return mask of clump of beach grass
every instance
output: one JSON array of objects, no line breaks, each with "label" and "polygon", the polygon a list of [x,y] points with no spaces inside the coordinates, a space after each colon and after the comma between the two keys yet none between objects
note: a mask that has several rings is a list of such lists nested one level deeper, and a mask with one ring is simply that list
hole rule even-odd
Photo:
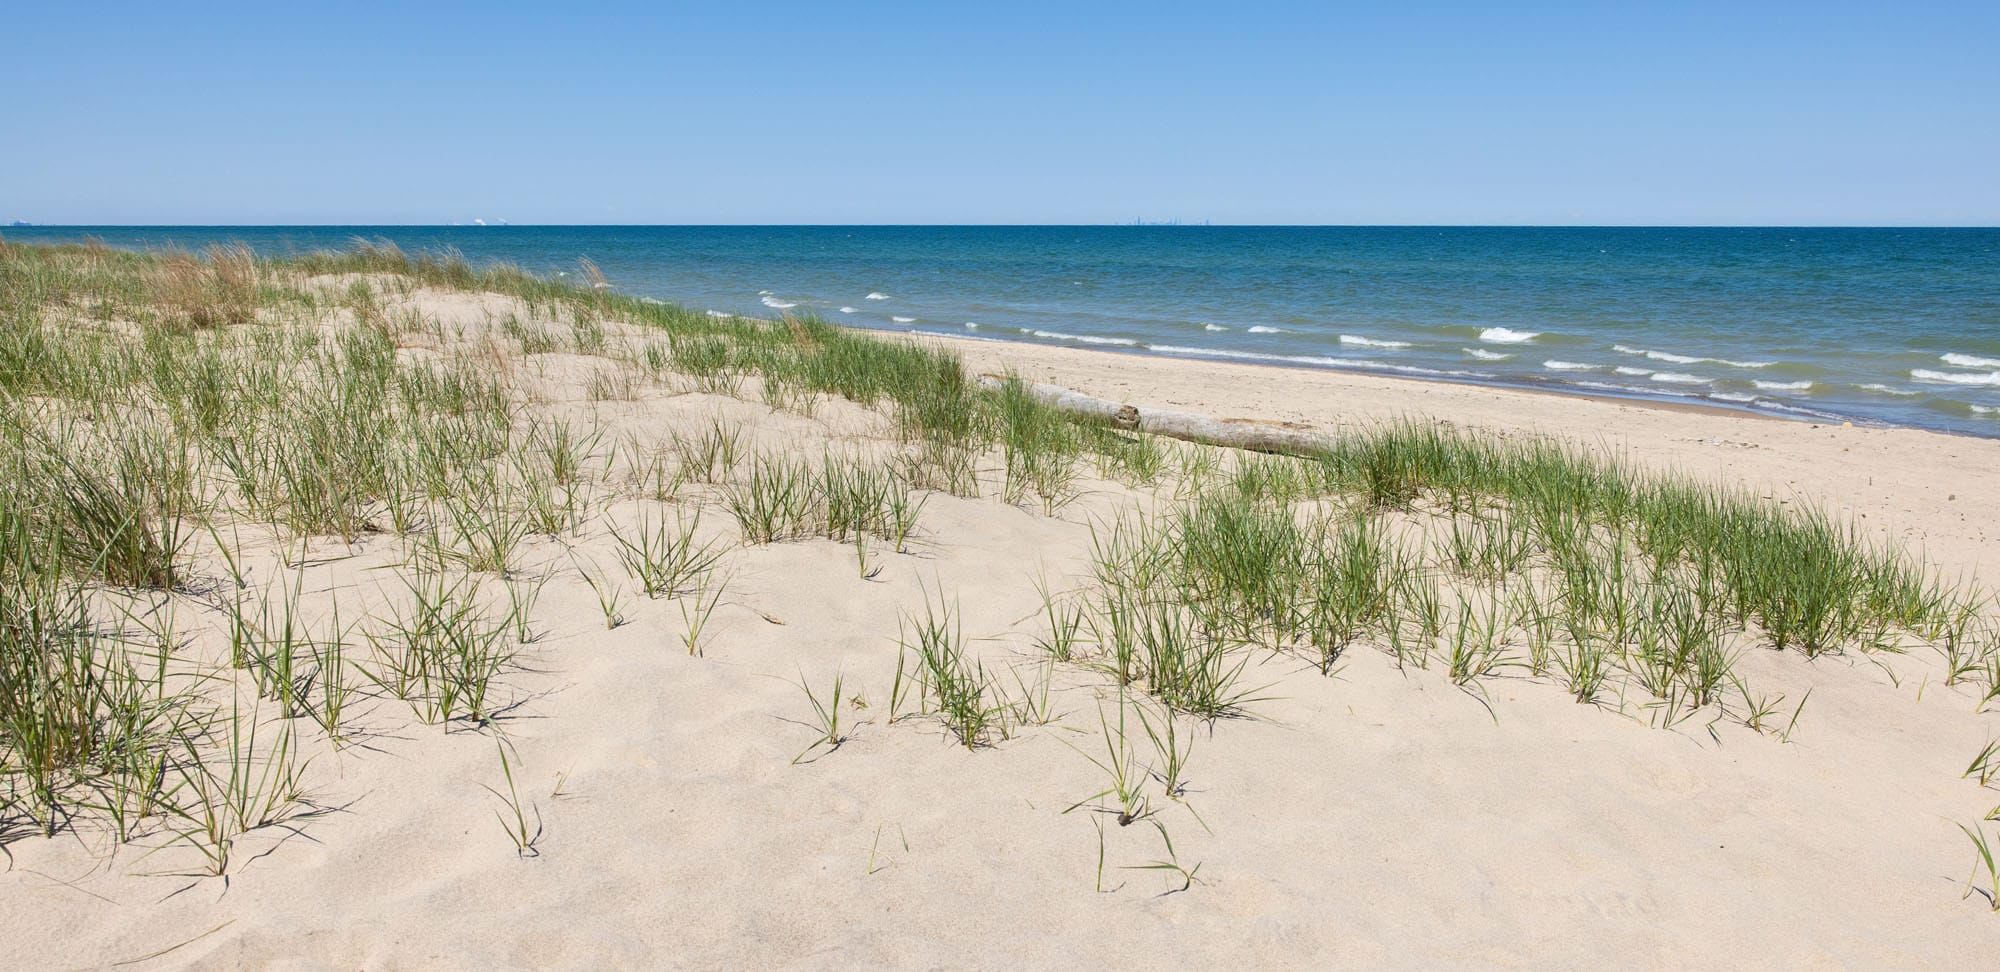
[{"label": "clump of beach grass", "polygon": [[634,526],[627,530],[612,527],[610,531],[621,563],[649,599],[688,593],[715,567],[721,556],[714,543],[699,538],[700,518],[698,513],[671,523],[663,518],[655,520],[649,512]]},{"label": "clump of beach grass", "polygon": [[153,300],[166,320],[176,325],[195,328],[210,328],[247,323],[254,319],[259,301],[259,264],[248,248],[240,244],[210,246],[200,255],[172,249],[160,255],[148,278]]},{"label": "clump of beach grass", "polygon": [[[1006,707],[996,696],[994,682],[983,663],[970,654],[952,605],[941,600],[934,603],[927,597],[923,615],[907,615],[902,619],[897,675],[892,691],[892,720],[896,714],[896,704],[909,692],[905,680],[914,688],[918,715],[934,715],[954,739],[968,749],[977,749],[994,741],[1005,729]],[[907,670],[902,660],[905,655],[915,660]]]}]

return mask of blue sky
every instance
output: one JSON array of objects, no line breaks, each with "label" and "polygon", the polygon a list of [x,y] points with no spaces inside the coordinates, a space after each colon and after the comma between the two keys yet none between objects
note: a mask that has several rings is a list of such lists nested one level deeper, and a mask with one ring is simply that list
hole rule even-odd
[{"label": "blue sky", "polygon": [[2000,224],[2000,4],[1448,4],[1078,3],[347,4],[318,13],[293,4],[18,4],[7,14],[0,70],[0,218],[53,223],[437,223],[478,218],[547,223],[1092,223],[1171,218],[1237,223],[1656,224]]}]

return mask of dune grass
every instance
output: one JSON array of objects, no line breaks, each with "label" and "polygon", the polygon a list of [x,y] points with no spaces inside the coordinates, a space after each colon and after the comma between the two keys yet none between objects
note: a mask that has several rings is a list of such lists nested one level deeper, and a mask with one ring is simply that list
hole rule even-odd
[{"label": "dune grass", "polygon": [[[265,261],[237,248],[162,254],[0,244],[0,833],[108,826],[124,839],[165,829],[222,872],[240,834],[281,820],[304,796],[304,735],[347,736],[359,695],[401,702],[422,723],[486,731],[533,627],[533,598],[517,586],[536,548],[601,528],[636,588],[679,605],[689,654],[700,654],[722,595],[726,544],[695,538],[704,508],[748,544],[818,541],[852,544],[864,578],[912,546],[932,494],[993,500],[1067,518],[1088,490],[1129,489],[1155,502],[1096,524],[1092,573],[1081,590],[1045,594],[1034,642],[1046,663],[1011,695],[939,592],[905,620],[889,721],[920,713],[968,750],[998,744],[1023,725],[1051,720],[1047,683],[1054,664],[1093,676],[1134,697],[1154,764],[1107,749],[1110,803],[1126,816],[1149,773],[1169,799],[1185,791],[1185,720],[1216,720],[1255,711],[1263,658],[1292,655],[1331,676],[1360,644],[1475,691],[1493,677],[1535,678],[1587,704],[1634,695],[1663,723],[1711,711],[1760,730],[1789,732],[1804,704],[1754,692],[1735,669],[1744,652],[1938,651],[1949,683],[2000,700],[2000,641],[1987,598],[1831,514],[1661,473],[1560,442],[1486,437],[1415,420],[1348,432],[1314,456],[1259,456],[1173,443],[1080,421],[1041,402],[1018,380],[983,389],[948,350],[848,331],[814,319],[727,320],[551,278],[363,241],[349,250]],[[252,600],[232,565],[231,664],[206,672],[165,638],[152,659],[105,623],[105,597],[193,597],[199,547],[243,528],[297,547],[383,538],[403,553],[384,606],[365,617],[307,620],[282,584]],[[737,397],[808,416],[833,397],[881,412],[889,440],[807,456],[754,450],[741,428],[718,417],[626,443],[542,407],[517,373],[521,361],[560,352],[604,362],[585,399],[629,403],[648,390]],[[503,295],[513,308],[483,336],[398,307],[420,288]],[[502,821],[521,854],[538,835],[509,780]],[[597,593],[607,629],[627,621],[618,583],[575,570]],[[612,502],[651,503],[638,523],[605,519]]]},{"label": "dune grass", "polygon": [[[1752,644],[1812,656],[1835,651],[1899,650],[1910,640],[1945,639],[1962,679],[1992,658],[1965,629],[1984,599],[1969,587],[1952,586],[1905,553],[1865,539],[1827,514],[1635,469],[1550,442],[1506,442],[1404,422],[1345,436],[1322,456],[1244,459],[1153,516],[1100,528],[1094,624],[1099,656],[1120,682],[1140,681],[1180,711],[1225,715],[1242,669],[1218,658],[1229,645],[1296,649],[1330,673],[1347,645],[1369,638],[1422,668],[1436,655],[1452,680],[1468,686],[1507,671],[1558,678],[1580,702],[1598,701],[1608,681],[1620,677],[1655,698],[1665,718],[1719,705],[1737,680],[1734,663]],[[1206,673],[1193,697],[1181,683],[1187,670]]]}]

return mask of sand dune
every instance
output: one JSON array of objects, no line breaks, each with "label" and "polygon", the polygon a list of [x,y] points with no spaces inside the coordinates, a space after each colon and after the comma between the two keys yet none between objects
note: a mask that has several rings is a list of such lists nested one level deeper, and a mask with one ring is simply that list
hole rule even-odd
[{"label": "sand dune", "polygon": [[[1243,703],[1225,719],[1175,716],[1141,690],[1121,697],[1098,663],[1048,659],[1038,580],[1061,592],[1089,588],[1095,547],[1118,517],[1173,506],[1184,468],[1137,485],[1085,460],[1058,502],[1005,495],[1005,459],[981,454],[976,498],[926,490],[909,539],[746,541],[727,499],[763,456],[892,463],[900,448],[892,413],[823,394],[772,404],[757,376],[730,390],[635,365],[653,332],[608,313],[602,350],[526,350],[507,327],[567,331],[562,315],[512,297],[415,288],[378,278],[384,319],[431,322],[398,332],[402,362],[474,356],[521,398],[525,414],[590,435],[577,528],[520,540],[509,575],[480,574],[476,600],[498,614],[530,595],[517,656],[494,684],[488,721],[426,724],[384,691],[357,691],[342,744],[300,721],[306,802],[288,821],[240,836],[224,878],[168,826],[125,845],[94,831],[12,839],[0,896],[9,965],[369,968],[862,966],[968,968],[1230,964],[1239,967],[1990,967],[2000,951],[2000,917],[1964,889],[1973,851],[1960,827],[1994,810],[2000,791],[1961,776],[2000,726],[1977,681],[1946,685],[1936,651],[1801,653],[1745,644],[1736,669],[1774,709],[1756,729],[1734,699],[1677,715],[1621,677],[1592,705],[1513,661],[1460,685],[1442,663],[1402,664],[1372,636],[1322,667],[1292,650],[1241,648]],[[1981,574],[1997,561],[2000,443],[1362,376],[950,341],[971,372],[1013,373],[1120,400],[1340,431],[1416,415],[1497,437],[1557,436],[1641,465],[1852,514],[1866,533],[1918,546],[1948,574]],[[412,542],[390,530],[300,542],[250,519],[191,541],[189,593],[98,593],[99,602],[174,603],[189,662],[227,669],[223,538],[240,546],[244,596],[266,600],[291,587],[307,630],[349,626],[355,654],[407,596]],[[945,610],[1010,706],[971,749],[899,691],[899,650],[930,611]],[[691,653],[685,639],[703,592],[647,597],[621,559],[621,540],[700,516],[690,535],[717,551],[718,600]],[[639,456],[673,455],[669,432],[738,435],[736,461],[662,499]],[[1106,791],[1120,714],[1147,816],[1123,826]],[[1184,776],[1172,786],[1140,713],[1188,747]],[[841,743],[823,746],[811,694],[826,703],[840,677]],[[344,308],[302,324],[336,334],[354,323]],[[528,855],[508,835],[515,804],[533,831]],[[318,293],[349,294],[357,277],[314,277]]]}]

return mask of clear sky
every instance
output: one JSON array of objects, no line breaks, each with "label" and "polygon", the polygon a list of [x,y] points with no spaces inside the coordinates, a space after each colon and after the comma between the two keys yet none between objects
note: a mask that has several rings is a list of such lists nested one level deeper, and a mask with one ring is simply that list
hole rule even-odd
[{"label": "clear sky", "polygon": [[0,218],[52,223],[437,223],[480,218],[527,223],[1094,223],[1173,218],[1233,223],[1660,224],[2000,224],[2000,2],[1471,4],[1213,3],[711,3],[323,4],[14,3],[0,20]]}]

